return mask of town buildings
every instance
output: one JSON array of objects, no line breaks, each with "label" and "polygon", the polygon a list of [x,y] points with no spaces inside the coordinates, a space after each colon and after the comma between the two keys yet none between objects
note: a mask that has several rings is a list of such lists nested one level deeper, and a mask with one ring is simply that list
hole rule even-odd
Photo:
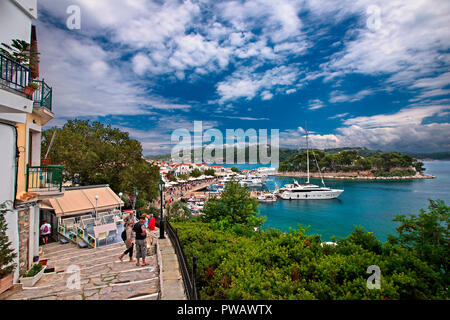
[{"label": "town buildings", "polygon": [[[1,178],[0,189],[0,203],[6,208],[7,234],[17,255],[16,262],[17,266],[14,275],[14,282],[33,264],[33,260],[39,253],[40,206],[42,201],[62,196],[64,192],[62,185],[62,166],[50,165],[48,158],[45,164],[41,163],[41,137],[42,127],[54,118],[52,102],[52,89],[44,80],[39,77],[39,66],[37,56],[30,61],[19,61],[1,53],[0,58],[0,138],[0,174]],[[32,26],[33,20],[37,19],[37,0],[1,0],[0,5],[0,43],[5,43],[11,45],[13,40],[22,40],[28,42],[37,51],[36,27]],[[33,93],[30,86],[33,82],[39,86]]]}]

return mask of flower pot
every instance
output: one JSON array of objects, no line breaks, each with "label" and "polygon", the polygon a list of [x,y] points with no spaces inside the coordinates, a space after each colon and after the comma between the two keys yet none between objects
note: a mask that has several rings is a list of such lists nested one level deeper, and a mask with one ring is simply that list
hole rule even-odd
[{"label": "flower pot", "polygon": [[47,264],[48,259],[40,259],[39,262],[41,265],[46,266]]},{"label": "flower pot", "polygon": [[0,279],[0,294],[1,294],[12,287],[13,285],[13,273],[11,273],[1,278]]},{"label": "flower pot", "polygon": [[44,273],[45,270],[47,266],[43,266],[43,267],[35,276],[31,277],[20,277],[20,282],[22,283],[22,287],[33,287],[40,279]]},{"label": "flower pot", "polygon": [[24,94],[28,95],[29,96],[33,95],[33,94],[36,89],[33,88],[29,86],[26,86],[24,89]]}]

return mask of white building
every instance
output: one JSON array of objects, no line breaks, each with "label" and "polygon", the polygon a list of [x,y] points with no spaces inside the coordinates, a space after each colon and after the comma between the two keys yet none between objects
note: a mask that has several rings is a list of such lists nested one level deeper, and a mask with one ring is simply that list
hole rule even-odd
[{"label": "white building", "polygon": [[[0,204],[6,204],[8,209],[5,216],[8,227],[7,234],[17,255],[16,261],[17,267],[14,273],[14,282],[18,280],[19,275],[28,269],[33,264],[33,258],[39,255],[40,200],[63,194],[61,186],[62,180],[62,167],[49,167],[41,166],[41,136],[42,126],[53,118],[51,102],[52,89],[44,82],[33,78],[37,78],[29,68],[1,54],[0,56],[0,151]],[[37,18],[37,0],[0,0],[0,43],[12,44],[12,40],[19,39],[32,44],[32,21]],[[25,89],[32,82],[40,83],[40,88],[33,93],[26,94]],[[59,173],[58,186],[52,184]]]}]

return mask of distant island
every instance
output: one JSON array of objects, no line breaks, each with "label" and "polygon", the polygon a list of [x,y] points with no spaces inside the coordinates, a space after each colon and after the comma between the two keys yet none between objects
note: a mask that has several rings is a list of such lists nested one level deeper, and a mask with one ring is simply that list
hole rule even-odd
[{"label": "distant island", "polygon": [[[387,152],[373,151],[363,148],[341,148],[343,149],[313,150],[310,151],[310,176],[319,178],[334,179],[376,180],[423,179],[428,179],[435,177],[424,173],[425,169],[422,162],[409,155],[396,152]],[[300,152],[279,164],[277,176],[302,177],[307,177],[307,157],[306,150]]]}]

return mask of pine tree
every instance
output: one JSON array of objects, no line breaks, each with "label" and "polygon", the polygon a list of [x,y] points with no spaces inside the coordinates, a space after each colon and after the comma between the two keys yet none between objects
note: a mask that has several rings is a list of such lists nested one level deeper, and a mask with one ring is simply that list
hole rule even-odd
[{"label": "pine tree", "polygon": [[14,269],[16,265],[13,261],[17,256],[13,249],[11,249],[11,243],[8,238],[6,234],[7,226],[6,222],[5,215],[8,210],[6,208],[6,204],[2,203],[0,206],[0,278],[1,278],[11,273]]}]

